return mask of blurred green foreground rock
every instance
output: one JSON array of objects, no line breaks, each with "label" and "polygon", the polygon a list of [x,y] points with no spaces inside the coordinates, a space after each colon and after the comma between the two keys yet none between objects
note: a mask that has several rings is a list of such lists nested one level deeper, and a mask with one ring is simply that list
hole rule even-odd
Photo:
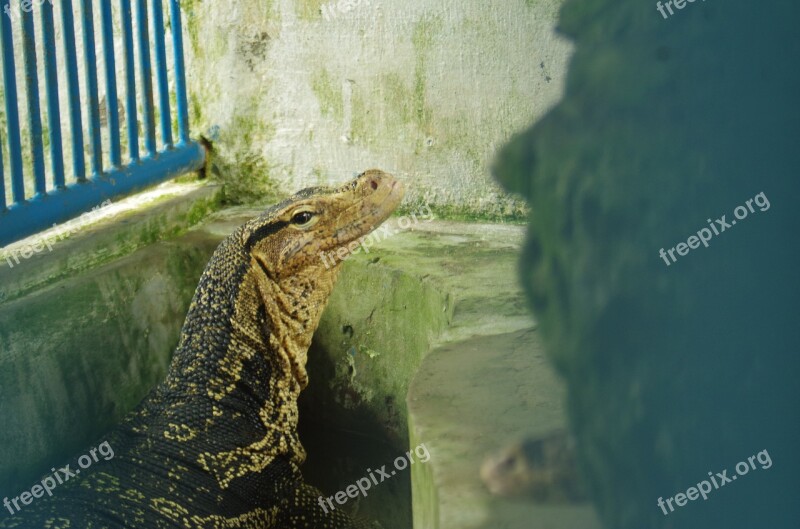
[{"label": "blurred green foreground rock", "polygon": [[[567,381],[570,419],[577,436],[581,461],[605,526],[616,529],[637,528],[797,527],[800,516],[800,456],[800,388],[798,384],[800,343],[800,255],[798,251],[800,139],[799,5],[795,2],[690,2],[665,20],[654,2],[639,0],[571,0],[561,10],[561,28],[576,44],[563,101],[535,126],[514,138],[497,158],[494,173],[507,189],[524,195],[532,208],[521,271],[528,297],[539,319],[550,357]],[[656,500],[670,498],[725,470],[732,480],[706,496],[662,510]],[[721,231],[695,249],[678,246],[711,224]],[[736,464],[766,449],[772,466],[755,461],[744,475],[737,475]],[[736,210],[761,192],[770,206],[753,208]],[[674,250],[675,261],[658,256],[661,248]]]}]

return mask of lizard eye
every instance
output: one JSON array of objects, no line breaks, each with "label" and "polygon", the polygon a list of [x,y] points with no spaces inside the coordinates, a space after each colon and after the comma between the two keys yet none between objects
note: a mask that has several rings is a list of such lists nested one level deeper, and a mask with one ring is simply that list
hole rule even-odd
[{"label": "lizard eye", "polygon": [[292,218],[292,223],[296,224],[301,225],[307,224],[313,218],[313,214],[308,211],[302,211],[295,214]]}]

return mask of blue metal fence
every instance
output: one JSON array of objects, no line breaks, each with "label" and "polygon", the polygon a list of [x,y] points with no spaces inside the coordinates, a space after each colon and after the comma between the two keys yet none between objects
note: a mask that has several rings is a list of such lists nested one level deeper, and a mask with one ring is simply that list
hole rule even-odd
[{"label": "blue metal fence", "polygon": [[[82,0],[68,0],[21,0],[0,0],[0,32],[5,128],[0,127],[0,247],[83,213],[98,204],[203,166],[205,155],[203,148],[190,139],[179,0],[169,0],[169,29],[171,34],[172,62],[168,62],[162,0]],[[117,78],[118,61],[124,70],[124,104],[119,101]],[[40,70],[46,99],[46,132],[40,105]],[[26,108],[20,108],[17,83],[24,84]],[[103,99],[100,98],[99,67],[104,71]],[[69,125],[62,123],[61,106],[68,108]],[[65,174],[65,149],[71,161],[71,175]],[[42,41],[37,43],[35,19],[38,15]],[[125,122],[126,137],[120,139],[121,115]],[[156,112],[160,123],[160,143],[156,137]],[[154,77],[158,96],[158,106],[154,105]],[[60,11],[60,25],[54,22],[54,11]],[[100,43],[95,39],[95,26],[100,28]],[[175,88],[170,90],[170,65]],[[98,65],[98,47],[102,50],[102,63]],[[80,30],[75,27],[76,13],[81,22]],[[75,38],[79,30],[83,38],[80,42]],[[5,188],[10,183],[10,201]],[[173,138],[173,126],[177,133],[177,143]],[[21,109],[28,119],[20,120]],[[99,21],[94,15],[99,4]],[[16,65],[21,56],[22,70]]]}]

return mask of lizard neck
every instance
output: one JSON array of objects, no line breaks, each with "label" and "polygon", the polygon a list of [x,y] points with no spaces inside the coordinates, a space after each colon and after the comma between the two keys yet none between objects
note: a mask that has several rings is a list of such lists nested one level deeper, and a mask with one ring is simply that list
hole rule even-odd
[{"label": "lizard neck", "polygon": [[168,403],[162,424],[164,436],[183,434],[186,439],[191,433],[198,464],[215,477],[222,488],[226,488],[233,479],[264,470],[276,457],[285,457],[299,465],[306,457],[297,433],[297,398],[308,383],[306,368],[307,351],[326,301],[335,281],[335,275],[321,285],[313,271],[279,280],[271,279],[245,252],[217,252],[204,273],[187,317],[179,344],[163,388]]}]

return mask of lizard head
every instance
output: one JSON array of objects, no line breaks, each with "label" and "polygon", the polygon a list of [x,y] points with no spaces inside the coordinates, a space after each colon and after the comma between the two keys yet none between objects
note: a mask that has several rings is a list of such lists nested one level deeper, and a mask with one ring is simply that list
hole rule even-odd
[{"label": "lizard head", "polygon": [[392,176],[380,170],[372,169],[363,173],[353,180],[338,188],[314,187],[299,192],[245,225],[246,246],[251,257],[267,278],[277,282],[300,275],[315,274],[321,278],[336,273],[341,264],[341,260],[327,259],[326,255],[344,248],[353,249],[360,239],[378,227],[398,206],[404,194],[402,184]]},{"label": "lizard head", "polygon": [[[283,359],[302,389],[308,383],[305,368],[307,350],[340,270],[342,260],[329,257],[345,247],[350,253],[362,238],[379,226],[398,206],[404,194],[402,184],[389,174],[372,168],[341,187],[333,188],[316,187],[303,190],[245,224],[236,238],[244,245],[242,256],[249,262],[235,307],[237,314],[263,314],[263,327],[271,349]],[[235,321],[245,321],[245,317],[236,316]]]}]

